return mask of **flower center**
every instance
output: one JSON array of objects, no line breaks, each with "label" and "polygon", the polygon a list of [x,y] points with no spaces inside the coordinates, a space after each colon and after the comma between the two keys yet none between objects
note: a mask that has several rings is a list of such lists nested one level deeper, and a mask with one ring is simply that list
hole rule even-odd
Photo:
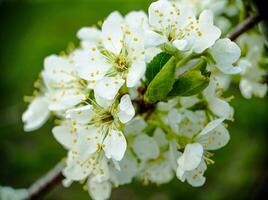
[{"label": "flower center", "polygon": [[115,64],[114,62],[115,66],[114,64],[116,70],[119,72],[122,72],[128,69],[128,63],[126,57],[124,55],[120,54],[115,60]]}]

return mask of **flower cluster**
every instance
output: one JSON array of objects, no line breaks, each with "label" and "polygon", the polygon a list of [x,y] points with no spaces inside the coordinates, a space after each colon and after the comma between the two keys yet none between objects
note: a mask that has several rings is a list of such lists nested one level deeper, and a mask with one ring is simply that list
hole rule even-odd
[{"label": "flower cluster", "polygon": [[252,53],[239,62],[241,51],[237,44],[226,38],[221,38],[221,30],[213,23],[213,13],[208,10],[201,11],[199,17],[191,6],[175,1],[160,0],[150,5],[148,15],[142,11],[129,12],[124,18],[119,12],[112,12],[103,23],[100,29],[95,27],[85,27],[79,30],[77,35],[81,42],[80,47],[75,49],[65,56],[51,55],[45,59],[43,71],[35,84],[36,89],[27,110],[22,116],[25,131],[33,131],[39,128],[52,116],[55,120],[55,126],[52,131],[55,138],[68,152],[66,160],[66,166],[63,171],[65,178],[63,185],[68,186],[75,181],[81,182],[89,192],[92,198],[97,200],[106,199],[110,197],[112,187],[117,187],[121,185],[131,183],[134,178],[140,180],[145,184],[151,183],[162,184],[170,182],[175,176],[182,182],[186,181],[194,187],[201,186],[206,182],[204,174],[208,165],[213,164],[212,156],[214,151],[226,145],[230,138],[226,122],[233,119],[234,110],[229,104],[230,98],[223,98],[227,78],[234,74],[244,73],[241,85],[246,96],[257,94],[255,88],[249,88],[249,83],[259,87],[250,71],[250,65],[247,69],[238,63],[246,63],[245,58],[255,57]]}]

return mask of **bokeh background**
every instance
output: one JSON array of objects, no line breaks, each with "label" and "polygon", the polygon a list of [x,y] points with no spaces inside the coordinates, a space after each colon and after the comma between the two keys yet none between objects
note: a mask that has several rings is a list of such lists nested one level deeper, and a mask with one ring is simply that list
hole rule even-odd
[{"label": "bokeh background", "polygon": [[[151,2],[147,0],[42,0],[12,0],[6,1],[0,0],[0,134],[0,185],[8,185],[17,188],[27,188],[37,179],[51,168],[65,155],[65,151],[54,139],[51,133],[51,122],[39,130],[32,133],[24,133],[21,116],[27,105],[23,100],[24,95],[32,95],[33,84],[42,68],[43,60],[47,55],[59,53],[68,48],[70,41],[77,45],[76,32],[81,26],[89,26],[105,18],[112,10],[119,10],[123,15],[132,10],[145,10]],[[235,123],[230,124],[231,141],[226,147],[216,153],[215,162],[206,173],[207,179],[206,185],[200,188],[194,188],[175,179],[171,184],[160,186],[142,186],[137,182],[131,185],[124,186],[114,190],[111,198],[117,200],[125,199],[132,200],[165,200],[188,199],[194,200],[257,199],[263,198],[268,188],[268,141],[267,132],[268,114],[268,103],[267,98],[246,100],[241,97],[237,87],[233,86],[232,92],[237,97],[231,102],[235,109]],[[85,200],[90,198],[87,192],[82,190],[80,184],[75,184],[68,189],[58,186],[43,199],[50,200]]]}]

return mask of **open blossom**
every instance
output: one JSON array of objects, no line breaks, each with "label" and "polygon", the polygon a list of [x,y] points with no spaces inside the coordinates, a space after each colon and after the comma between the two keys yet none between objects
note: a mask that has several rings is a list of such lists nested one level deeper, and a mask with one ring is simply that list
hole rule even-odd
[{"label": "open blossom", "polygon": [[152,27],[153,31],[149,32],[148,35],[155,38],[155,39],[151,45],[156,46],[165,43],[169,42],[178,49],[183,51],[187,50],[191,50],[197,53],[201,53],[208,48],[211,47],[220,36],[221,32],[217,27],[213,25],[213,15],[211,11],[206,10],[201,13],[198,19],[196,19],[194,11],[190,7],[180,4],[172,3],[166,0],[160,0],[151,4],[149,10],[149,22]]},{"label": "open blossom", "polygon": [[[137,85],[145,73],[145,53],[143,37],[142,25],[139,27],[133,25],[133,16],[141,15],[138,13],[129,14],[125,20],[119,12],[114,12],[103,22],[102,29],[100,32],[100,37],[97,44],[88,42],[87,48],[85,49],[75,51],[73,55],[73,60],[76,65],[79,76],[89,82],[88,87],[94,89],[95,94],[101,98],[110,101],[112,101],[123,84],[130,88],[137,86]],[[80,31],[79,37],[84,34],[85,29]],[[96,38],[89,37],[89,39],[97,40]],[[142,16],[140,18],[141,24],[143,19]],[[88,33],[91,30],[87,28]]]},{"label": "open blossom", "polygon": [[261,56],[263,52],[264,40],[261,35],[254,34],[250,34],[252,35],[244,35],[239,38],[238,42],[241,47],[242,48],[247,50],[246,54],[240,59],[239,63],[241,66],[242,70],[240,84],[240,89],[242,94],[245,98],[249,99],[253,96],[259,97],[261,98],[265,96],[268,90],[267,84],[265,82],[264,84],[264,79],[268,72],[264,69],[260,67],[260,63]]},{"label": "open blossom", "polygon": [[209,154],[205,151],[215,150],[220,148],[224,146],[228,143],[229,139],[229,134],[225,127],[221,124],[224,119],[218,119],[209,123],[201,132],[194,136],[190,143],[186,145],[183,153],[177,161],[178,163],[177,173],[177,177],[183,181],[186,179],[191,185],[196,186],[200,186],[204,184],[205,180],[203,176],[206,169],[206,165],[204,161],[211,162],[209,158],[205,156]]},{"label": "open blossom", "polygon": [[[135,111],[131,103],[131,101],[128,95],[126,95],[121,98],[118,108],[111,107],[107,109],[102,107],[96,103],[92,105],[88,105],[72,109],[67,111],[67,121],[64,121],[62,125],[58,126],[53,129],[53,133],[56,139],[62,144],[69,149],[74,153],[79,155],[83,154],[82,158],[83,160],[84,156],[89,157],[99,151],[103,149],[107,158],[116,161],[120,161],[123,157],[126,150],[126,141],[123,133],[119,128],[121,123],[126,123],[131,120],[134,115],[135,115]],[[83,164],[84,160],[79,161],[79,156],[76,161]]]}]

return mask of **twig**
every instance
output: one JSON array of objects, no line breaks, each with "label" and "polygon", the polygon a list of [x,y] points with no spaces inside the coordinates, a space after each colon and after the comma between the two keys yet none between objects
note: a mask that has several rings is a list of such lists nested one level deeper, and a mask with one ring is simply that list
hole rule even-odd
[{"label": "twig", "polygon": [[256,16],[251,16],[249,17],[242,23],[236,27],[235,27],[234,31],[230,33],[228,37],[229,37],[229,39],[233,41],[235,40],[241,35],[252,28],[259,23],[262,19],[263,18],[259,15],[254,15]]},{"label": "twig", "polygon": [[44,176],[42,177],[31,186],[28,190],[28,197],[24,199],[27,200],[35,200],[39,199],[43,196],[55,186],[59,184],[63,179],[64,177],[61,173],[65,165],[65,161],[61,161],[52,169]]}]

